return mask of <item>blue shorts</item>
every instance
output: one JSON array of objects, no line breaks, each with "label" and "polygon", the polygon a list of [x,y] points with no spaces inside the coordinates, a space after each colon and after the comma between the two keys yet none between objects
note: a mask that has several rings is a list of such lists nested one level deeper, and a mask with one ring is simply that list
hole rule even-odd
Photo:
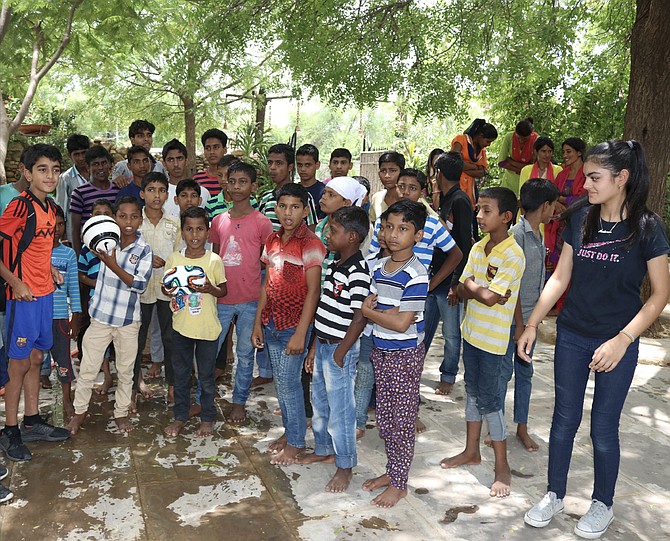
[{"label": "blue shorts", "polygon": [[50,350],[53,344],[52,324],[53,316],[53,293],[45,296],[37,298],[33,301],[24,301],[8,300],[6,314],[7,333],[6,351],[8,359],[28,359],[33,349],[45,351]]}]

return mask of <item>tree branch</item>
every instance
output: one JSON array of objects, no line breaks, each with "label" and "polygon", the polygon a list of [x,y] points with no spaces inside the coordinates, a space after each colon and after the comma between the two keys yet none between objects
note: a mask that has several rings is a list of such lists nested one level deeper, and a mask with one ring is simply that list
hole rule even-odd
[{"label": "tree branch", "polygon": [[1,44],[7,31],[9,27],[9,22],[11,18],[12,12],[12,8],[8,4],[6,0],[3,0],[2,7],[0,14],[0,44]]}]

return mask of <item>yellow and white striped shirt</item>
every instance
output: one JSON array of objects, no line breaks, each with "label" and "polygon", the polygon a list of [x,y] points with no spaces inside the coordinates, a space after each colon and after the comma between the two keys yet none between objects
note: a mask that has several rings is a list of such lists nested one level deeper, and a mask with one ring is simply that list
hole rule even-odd
[{"label": "yellow and white striped shirt", "polygon": [[474,245],[460,279],[461,283],[471,276],[478,285],[484,287],[497,294],[504,295],[511,289],[511,296],[504,305],[496,304],[490,307],[474,299],[468,300],[464,319],[462,325],[462,338],[472,345],[484,351],[497,355],[504,355],[508,346],[510,331],[519,292],[520,283],[525,267],[525,258],[522,250],[512,235],[494,247],[488,257],[484,251],[491,237],[487,235]]}]

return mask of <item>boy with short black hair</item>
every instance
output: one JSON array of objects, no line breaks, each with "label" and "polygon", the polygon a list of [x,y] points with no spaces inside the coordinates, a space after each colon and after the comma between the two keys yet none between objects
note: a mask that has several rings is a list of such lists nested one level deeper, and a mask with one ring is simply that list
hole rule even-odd
[{"label": "boy with short black hair", "polygon": [[193,175],[193,179],[206,188],[211,197],[217,196],[222,190],[217,173],[218,162],[226,155],[228,138],[226,134],[222,131],[214,128],[204,132],[201,138],[204,151],[204,157],[208,168]]},{"label": "boy with short black hair", "polygon": [[[221,190],[217,196],[209,199],[205,205],[210,221],[216,216],[228,210],[232,207],[232,200],[227,188],[228,180],[228,169],[233,163],[241,161],[238,157],[231,154],[223,156],[217,165],[217,174],[221,188]],[[258,203],[253,194],[250,199],[250,203],[254,209],[258,209]]]},{"label": "boy with short black hair", "polygon": [[[85,159],[85,154],[90,146],[90,141],[87,136],[79,134],[72,134],[67,138],[66,147],[69,156],[73,163],[72,167],[61,174],[56,189],[55,199],[57,203],[63,210],[65,218],[68,216],[71,196],[74,189],[90,181],[90,173],[88,165]],[[69,220],[66,219],[66,238],[72,240],[72,226]]]},{"label": "boy with short black hair", "polygon": [[[504,413],[504,404],[508,385],[513,373],[515,377],[514,392],[514,421],[517,425],[516,435],[528,451],[536,451],[538,446],[528,433],[528,416],[532,384],[533,366],[516,355],[516,342],[522,333],[544,286],[546,249],[544,244],[540,225],[549,222],[554,214],[556,203],[560,195],[558,187],[549,180],[539,178],[530,179],[522,185],[520,192],[521,205],[524,213],[509,231],[522,250],[525,258],[525,267],[522,277],[507,350],[503,359],[500,377],[500,396]],[[534,343],[528,355],[532,356]]]},{"label": "boy with short black hair", "polygon": [[373,278],[370,296],[363,302],[362,313],[373,325],[374,348],[371,357],[375,372],[377,419],[380,436],[384,439],[388,461],[385,474],[365,482],[362,489],[370,491],[386,487],[383,493],[372,500],[373,504],[383,508],[390,508],[407,495],[407,484],[409,471],[413,457],[416,434],[415,428],[419,404],[419,384],[425,356],[423,341],[423,313],[428,287],[428,272],[414,253],[414,245],[422,239],[427,212],[422,204],[402,199],[390,206],[381,216],[386,219],[384,237],[391,256],[379,260],[372,271]]},{"label": "boy with short black hair", "polygon": [[78,187],[73,191],[69,211],[69,218],[72,223],[72,245],[78,255],[81,250],[81,229],[91,215],[91,211],[95,201],[102,199],[114,200],[119,190],[118,186],[109,180],[113,159],[110,153],[103,146],[93,146],[86,151],[85,158],[89,167],[91,181]]},{"label": "boy with short black hair", "polygon": [[315,319],[316,343],[316,356],[311,367],[306,360],[306,370],[312,373],[312,401],[314,413],[312,420],[312,428],[315,439],[315,452],[297,460],[302,464],[335,460],[337,471],[325,487],[328,492],[345,492],[352,478],[352,470],[356,463],[356,411],[354,395],[354,382],[359,354],[359,337],[368,321],[362,316],[361,308],[370,291],[370,274],[360,247],[368,232],[369,221],[365,212],[358,207],[347,206],[334,211],[330,216],[330,228],[326,235],[329,251],[339,254],[339,259],[332,262],[327,271],[322,295],[317,308]]},{"label": "boy with short black hair", "polygon": [[324,183],[328,183],[331,179],[343,176],[348,176],[353,166],[351,152],[345,148],[336,148],[331,153],[329,163],[330,176]]},{"label": "boy with short black hair", "polygon": [[252,193],[256,188],[256,171],[253,166],[238,160],[230,165],[228,172],[228,189],[232,202],[232,207],[222,214],[217,215],[212,221],[210,239],[214,247],[213,251],[221,256],[228,279],[228,294],[224,297],[219,297],[217,307],[219,320],[223,331],[219,340],[219,347],[221,348],[232,324],[233,319],[236,318],[235,328],[237,333],[237,365],[234,382],[232,411],[228,418],[230,422],[240,423],[246,420],[245,406],[253,378],[254,358],[254,350],[251,339],[261,286],[261,265],[259,257],[263,250],[266,241],[272,232],[272,225],[268,218],[255,209],[251,203]]},{"label": "boy with short black hair", "polygon": [[396,187],[401,172],[405,167],[405,159],[403,155],[395,151],[389,151],[381,155],[378,160],[379,166],[379,177],[384,189],[377,192],[370,198],[370,209],[369,214],[371,223],[374,223],[381,214],[391,205],[400,199],[399,198]]},{"label": "boy with short black hair", "polygon": [[[135,197],[143,207],[144,201],[139,193],[142,191],[142,183],[143,179],[151,170],[152,161],[150,152],[145,148],[141,146],[133,146],[128,150],[127,155],[128,168],[132,174],[129,184],[120,189],[116,197],[117,199],[129,195]],[[166,178],[164,173],[160,172],[161,175]]]},{"label": "boy with short black hair", "polygon": [[[155,126],[147,120],[134,120],[129,127],[129,138],[132,146],[140,146],[146,149],[150,153],[153,142],[153,135],[155,131]],[[123,187],[132,182],[133,174],[129,167],[127,158],[115,164],[112,170],[112,182],[119,187]],[[149,171],[166,173],[165,169],[162,164],[149,154],[151,162]]]},{"label": "boy with short black hair", "polygon": [[[142,376],[141,369],[142,351],[146,342],[154,307],[156,311],[159,333],[163,348],[163,363],[154,361],[152,367],[154,374],[160,374],[161,365],[165,365],[165,378],[168,385],[168,403],[172,403],[174,380],[171,359],[172,314],[170,310],[170,298],[162,292],[162,280],[165,268],[165,261],[181,244],[181,236],[179,220],[163,212],[163,206],[168,196],[168,180],[162,173],[152,172],[143,177],[140,195],[145,204],[142,213],[142,222],[138,230],[151,249],[153,257],[151,278],[147,287],[140,297],[141,324],[138,336],[138,351],[135,359],[134,376],[134,398],[141,389]],[[136,408],[134,401],[130,409]]]},{"label": "boy with short black hair", "polygon": [[227,291],[225,271],[220,257],[205,248],[209,231],[209,222],[205,209],[194,206],[185,210],[180,216],[182,236],[185,246],[184,251],[175,251],[169,256],[165,266],[168,270],[178,266],[191,266],[206,274],[203,285],[188,285],[189,294],[179,293],[171,299],[174,350],[173,361],[175,385],[174,421],[163,430],[169,436],[177,436],[189,419],[190,391],[194,352],[201,392],[201,422],[194,436],[201,437],[212,435],[216,418],[215,400],[216,387],[214,374],[218,340],[221,333],[221,326],[217,316],[216,299],[226,295]]},{"label": "boy with short black hair", "polygon": [[319,151],[317,147],[311,144],[304,144],[296,150],[296,168],[300,179],[300,183],[305,187],[312,197],[313,201],[317,204],[317,216],[319,220],[323,219],[325,216],[318,205],[326,185],[316,179],[316,174],[320,166],[319,155]]},{"label": "boy with short black hair", "polygon": [[[269,218],[273,225],[273,230],[277,231],[282,227],[276,211],[278,192],[283,186],[293,183],[293,176],[295,164],[295,154],[294,150],[290,145],[284,144],[275,144],[268,149],[268,163],[269,175],[271,179],[276,185],[274,189],[267,190],[261,197],[259,201],[259,211]],[[308,212],[305,218],[306,223],[310,228],[313,231],[318,221],[315,204],[316,203],[307,191],[308,199],[306,207]]]},{"label": "boy with short black hair", "polygon": [[481,231],[486,235],[473,246],[456,292],[463,299],[468,299],[462,327],[463,345],[463,361],[465,369],[467,439],[465,449],[461,454],[441,460],[442,468],[452,468],[468,464],[477,464],[481,463],[480,446],[482,422],[487,421],[495,457],[495,479],[490,491],[491,497],[505,497],[510,494],[511,474],[507,460],[506,433],[499,390],[501,366],[507,347],[525,261],[523,252],[508,230],[516,215],[518,207],[516,195],[507,188],[496,187],[483,190],[478,199],[479,211],[477,217]]},{"label": "boy with short black hair", "polygon": [[138,344],[138,334],[140,326],[140,296],[147,287],[151,276],[153,259],[150,247],[137,233],[142,221],[142,209],[138,200],[131,196],[125,196],[116,201],[114,208],[114,218],[121,230],[120,245],[109,253],[103,252],[94,252],[101,262],[94,295],[89,308],[91,323],[83,339],[83,354],[74,402],[75,414],[66,426],[74,436],[85,420],[94,383],[100,370],[107,346],[113,341],[116,355],[117,383],[114,412],[115,422],[120,432],[130,432],[133,427],[128,418],[133,384],[133,373]]},{"label": "boy with short black hair", "polygon": [[[29,148],[24,154],[25,176],[30,188],[11,201],[0,218],[0,241],[2,245],[2,258],[0,262],[0,275],[6,283],[7,294],[6,315],[7,324],[6,337],[9,379],[5,387],[6,424],[0,435],[0,446],[11,461],[29,461],[33,457],[23,441],[62,441],[70,437],[66,430],[47,424],[39,414],[40,369],[44,351],[51,349],[53,342],[52,330],[54,281],[63,282],[62,276],[53,270],[51,263],[55,218],[55,203],[48,196],[55,188],[59,179],[62,157],[60,151],[52,145],[36,144]],[[29,219],[34,221],[34,234],[26,250],[19,254],[19,245]],[[25,399],[24,419],[20,428],[18,422],[19,401],[23,391]]]},{"label": "boy with short black hair", "polygon": [[[440,379],[435,392],[439,395],[449,395],[454,384],[458,372],[461,347],[461,327],[463,302],[455,292],[472,246],[472,230],[473,212],[470,200],[460,187],[460,179],[463,168],[463,159],[459,152],[446,152],[438,156],[434,163],[437,185],[441,191],[439,213],[441,221],[448,225],[452,236],[463,256],[451,275],[430,291],[427,298],[425,316],[426,322],[425,343],[428,352],[441,318],[443,322],[442,329],[444,340],[443,358],[440,368]],[[439,250],[434,252],[429,272],[432,277],[445,264],[446,254]]]},{"label": "boy with short black hair", "polygon": [[261,261],[267,265],[265,280],[261,291],[251,340],[256,348],[267,346],[272,364],[276,389],[286,435],[270,445],[270,450],[277,453],[270,463],[284,465],[293,464],[305,447],[306,421],[301,375],[313,319],[320,293],[321,264],[325,255],[325,249],[321,241],[307,227],[304,221],[309,213],[309,194],[300,184],[287,183],[278,190],[276,209],[281,228],[266,239]]}]

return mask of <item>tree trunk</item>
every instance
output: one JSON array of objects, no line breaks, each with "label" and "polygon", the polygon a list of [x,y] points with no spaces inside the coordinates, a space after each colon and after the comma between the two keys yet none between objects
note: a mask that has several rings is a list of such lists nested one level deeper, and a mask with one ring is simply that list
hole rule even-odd
[{"label": "tree trunk", "polygon": [[190,171],[190,177],[196,172],[196,129],[195,106],[193,98],[190,96],[185,96],[180,96],[184,109],[185,137],[185,143],[188,153],[188,167]]},{"label": "tree trunk", "polygon": [[[636,20],[633,27],[631,41],[631,65],[627,109],[624,124],[624,138],[638,140],[644,147],[649,167],[650,179],[649,208],[660,215],[664,216],[667,177],[670,170],[670,146],[667,142],[667,135],[670,131],[670,102],[667,98],[670,86],[670,43],[670,2],[666,0],[637,0]],[[653,335],[661,330],[658,320],[647,332]],[[650,292],[648,280],[643,287],[643,298],[648,298]]]},{"label": "tree trunk", "polygon": [[267,104],[267,96],[264,88],[260,87],[254,103],[255,111],[256,111],[255,118],[256,138],[258,142],[262,140],[264,131],[265,120]]},{"label": "tree trunk", "polygon": [[6,174],[5,163],[10,135],[10,127],[5,108],[3,103],[0,103],[0,185],[6,184],[7,180]]}]

